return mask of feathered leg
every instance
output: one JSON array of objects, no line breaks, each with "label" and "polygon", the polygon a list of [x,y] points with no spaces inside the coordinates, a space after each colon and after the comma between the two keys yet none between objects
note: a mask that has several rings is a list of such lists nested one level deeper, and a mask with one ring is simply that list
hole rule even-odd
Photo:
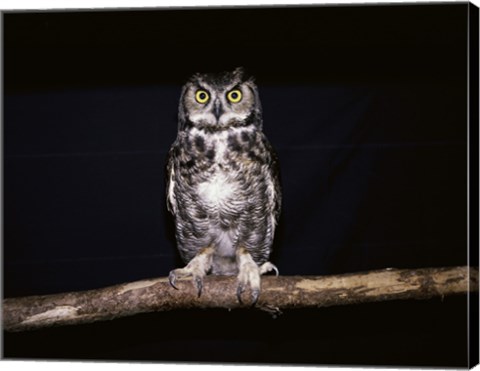
[{"label": "feathered leg", "polygon": [[184,268],[180,268],[172,270],[169,274],[169,282],[175,289],[179,289],[175,285],[176,279],[183,277],[192,277],[192,280],[196,287],[198,294],[198,298],[201,295],[203,287],[203,279],[207,274],[211,268],[212,264],[212,258],[214,251],[214,247],[206,247],[199,252]]},{"label": "feathered leg", "polygon": [[239,272],[237,278],[238,283],[237,290],[237,297],[240,303],[243,303],[241,296],[247,287],[251,288],[252,306],[255,305],[258,300],[260,293],[260,283],[261,281],[260,276],[271,271],[275,271],[277,277],[279,273],[275,265],[270,262],[267,262],[260,266],[257,265],[250,254],[245,248],[242,247],[237,250],[236,255]]}]

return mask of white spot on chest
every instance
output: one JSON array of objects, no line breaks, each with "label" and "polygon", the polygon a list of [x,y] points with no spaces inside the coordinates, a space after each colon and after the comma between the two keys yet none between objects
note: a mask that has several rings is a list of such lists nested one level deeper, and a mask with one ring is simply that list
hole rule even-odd
[{"label": "white spot on chest", "polygon": [[234,195],[236,190],[235,184],[229,180],[227,175],[223,173],[216,173],[208,180],[199,184],[198,187],[198,193],[202,200],[210,205],[214,206],[228,202]]}]

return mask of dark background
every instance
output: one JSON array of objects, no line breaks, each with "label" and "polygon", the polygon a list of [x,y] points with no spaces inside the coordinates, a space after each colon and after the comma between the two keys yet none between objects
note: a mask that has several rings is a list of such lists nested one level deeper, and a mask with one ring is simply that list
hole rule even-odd
[{"label": "dark background", "polygon": [[[163,275],[182,264],[176,252],[171,220],[165,208],[164,165],[167,152],[176,135],[176,113],[181,86],[192,73],[225,70],[243,66],[256,77],[264,110],[265,132],[278,153],[281,165],[284,202],[272,259],[283,275],[321,275],[386,268],[408,268],[467,265],[467,44],[469,3],[431,5],[395,6],[190,9],[75,12],[5,13],[4,19],[4,297],[9,297],[88,289]],[[467,366],[467,299],[459,297],[417,302],[398,302],[315,310],[288,311],[277,319],[252,311],[193,311],[145,315],[104,323],[5,335],[4,357],[291,363],[446,366]]]}]

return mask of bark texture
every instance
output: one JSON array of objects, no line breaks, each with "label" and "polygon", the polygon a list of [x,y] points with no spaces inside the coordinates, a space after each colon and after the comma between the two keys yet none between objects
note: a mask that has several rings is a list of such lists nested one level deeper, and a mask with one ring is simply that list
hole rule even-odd
[{"label": "bark texture", "polygon": [[[237,284],[235,277],[208,276],[205,280],[202,295],[197,297],[196,289],[190,279],[181,279],[177,281],[178,290],[171,287],[167,278],[159,278],[127,283],[89,291],[64,293],[52,295],[9,298],[3,300],[3,326],[5,331],[20,331],[38,329],[43,327],[85,323],[108,320],[148,312],[195,308],[224,308],[228,309],[248,307],[249,303],[239,304],[236,295]],[[390,269],[350,274],[327,276],[262,276],[262,291],[256,307],[274,313],[278,312],[282,309],[322,307],[391,300],[422,299],[474,292],[478,292],[478,268],[464,267],[432,268],[409,270]],[[245,292],[243,297],[247,298],[248,292]]]}]

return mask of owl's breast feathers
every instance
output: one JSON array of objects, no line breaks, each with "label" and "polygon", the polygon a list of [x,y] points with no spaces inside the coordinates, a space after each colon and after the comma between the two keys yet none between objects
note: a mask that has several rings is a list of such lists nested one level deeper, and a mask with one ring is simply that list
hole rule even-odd
[{"label": "owl's breast feathers", "polygon": [[256,207],[263,208],[263,212],[272,214],[275,224],[278,217],[280,202],[280,191],[278,181],[278,167],[275,154],[263,133],[253,126],[241,128],[233,128],[213,133],[209,133],[193,128],[187,131],[180,133],[170,152],[167,170],[168,179],[167,196],[170,211],[175,215],[180,212],[177,207],[180,202],[184,208],[188,206],[188,201],[196,205],[197,214],[207,213],[210,218],[220,217],[222,224],[226,224],[230,220],[225,220],[229,214],[232,218],[237,218],[242,214],[250,212]]}]

